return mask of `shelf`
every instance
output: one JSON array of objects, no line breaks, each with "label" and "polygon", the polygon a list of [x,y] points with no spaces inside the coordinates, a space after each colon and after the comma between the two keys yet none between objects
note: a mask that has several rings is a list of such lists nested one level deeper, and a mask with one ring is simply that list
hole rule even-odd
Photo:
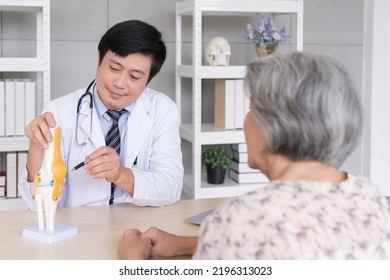
[{"label": "shelf", "polygon": [[[0,72],[16,72],[20,73],[27,72],[36,73],[36,100],[37,112],[42,110],[43,108],[50,99],[50,0],[0,0],[0,11],[11,12],[30,12],[35,13],[36,19],[36,24],[34,24],[36,28],[36,55],[32,57],[0,57]],[[29,145],[29,139],[25,136],[0,136],[0,152],[13,152],[28,151]],[[27,209],[27,206],[21,198],[0,198],[0,211],[5,210],[10,210]],[[9,185],[15,180],[11,180],[7,182],[7,188],[13,188],[18,187]],[[24,44],[24,40],[18,40],[20,45]],[[11,110],[13,108],[6,108]],[[16,182],[18,181],[16,177]]]},{"label": "shelf", "polygon": [[29,140],[27,137],[23,136],[19,136],[17,137],[0,137],[0,152],[20,151],[27,151],[29,147]]},{"label": "shelf", "polygon": [[19,58],[0,58],[0,72],[40,72],[48,70],[50,66],[48,64],[44,59],[34,58],[23,58],[17,57]]},{"label": "shelf", "polygon": [[[303,46],[303,0],[187,0],[176,3],[176,78],[175,100],[181,115],[183,108],[181,103],[184,95],[191,100],[192,116],[188,123],[180,123],[180,135],[182,139],[192,144],[192,166],[190,171],[191,175],[185,176],[184,193],[188,193],[190,197],[199,198],[235,196],[241,195],[266,184],[239,184],[227,177],[223,185],[208,185],[202,173],[201,156],[203,145],[224,145],[245,142],[245,136],[242,129],[228,130],[215,128],[213,123],[203,123],[202,113],[204,102],[202,101],[203,79],[243,79],[246,74],[246,66],[210,66],[202,65],[203,57],[203,40],[202,21],[205,16],[257,16],[261,14],[283,15],[287,14],[296,15],[296,48],[299,52]],[[193,39],[191,56],[192,60],[191,65],[182,64],[183,43],[182,38],[183,30],[183,16],[191,16]],[[183,90],[183,78],[192,79],[192,91]]]},{"label": "shelf", "polygon": [[0,198],[0,211],[8,211],[23,210],[27,210],[28,208],[27,204],[24,202],[22,198]]},{"label": "shelf", "polygon": [[[257,183],[247,184],[239,184],[233,180],[227,175],[225,176],[225,180],[223,184],[216,185],[207,183],[206,178],[206,174],[203,173],[201,176],[202,180],[201,187],[195,190],[194,191],[193,184],[193,179],[191,174],[184,174],[184,186],[183,190],[185,194],[189,196],[193,196],[197,199],[205,198],[230,197],[239,196],[268,185],[268,182]],[[194,194],[191,192],[196,192]]]},{"label": "shelf", "polygon": [[3,11],[12,11],[33,12],[41,11],[44,5],[44,1],[42,0],[0,0],[0,10]]},{"label": "shelf", "polygon": [[[233,79],[244,78],[246,71],[246,66],[200,66],[198,72],[198,78],[207,79]],[[177,72],[178,76],[182,77],[193,78],[195,77],[194,71],[194,66],[190,65],[177,65]]]},{"label": "shelf", "polygon": [[[242,129],[232,130],[225,130],[216,128],[213,124],[202,124],[201,133],[197,135],[197,136],[201,145],[229,144],[234,143],[241,143],[245,142],[245,137]],[[192,125],[190,124],[182,124],[180,127],[180,136],[187,141],[192,143],[195,136]]]},{"label": "shelf", "polygon": [[[266,13],[283,13],[297,13],[302,7],[301,1],[293,0],[255,0],[242,0],[238,1],[232,0],[199,0],[199,8],[203,15],[216,16],[239,16],[251,14],[255,15],[259,12]],[[195,4],[195,0],[187,0],[189,1],[184,1],[177,4],[177,10],[179,15],[193,15]]]}]

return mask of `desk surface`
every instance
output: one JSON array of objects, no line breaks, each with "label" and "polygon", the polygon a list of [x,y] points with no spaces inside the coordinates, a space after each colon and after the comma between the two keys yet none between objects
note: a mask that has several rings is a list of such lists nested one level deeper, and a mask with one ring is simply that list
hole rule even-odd
[{"label": "desk surface", "polygon": [[23,229],[37,224],[37,214],[30,211],[20,211],[0,212],[0,259],[18,259],[22,260],[35,259],[68,259],[72,260],[83,259],[117,259],[117,246],[119,238],[126,228],[137,228],[143,231],[152,226],[180,235],[197,235],[199,226],[185,222],[186,218],[207,210],[214,208],[222,202],[224,198],[214,199],[182,200],[171,206],[155,207],[139,207],[129,204],[123,204],[108,206],[100,206],[65,208],[57,209],[56,222],[78,227],[78,235],[52,244],[46,244],[21,237]]}]

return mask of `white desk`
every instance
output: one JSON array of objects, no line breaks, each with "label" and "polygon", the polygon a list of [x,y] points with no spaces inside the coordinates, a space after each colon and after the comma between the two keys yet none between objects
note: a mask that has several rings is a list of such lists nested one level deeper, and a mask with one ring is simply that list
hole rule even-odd
[{"label": "white desk", "polygon": [[226,198],[219,198],[215,199],[182,200],[172,206],[154,207],[139,207],[128,204],[123,204],[108,206],[101,206],[66,208],[58,208],[55,222],[78,227],[78,235],[52,244],[46,244],[21,237],[23,229],[37,224],[37,214],[27,210],[20,211],[0,212],[0,259],[20,260],[37,259],[67,259],[71,260],[84,259],[117,259],[117,248],[118,240],[126,228],[137,228],[143,231],[152,226],[180,235],[197,235],[199,226],[185,222],[185,218],[216,207]]}]

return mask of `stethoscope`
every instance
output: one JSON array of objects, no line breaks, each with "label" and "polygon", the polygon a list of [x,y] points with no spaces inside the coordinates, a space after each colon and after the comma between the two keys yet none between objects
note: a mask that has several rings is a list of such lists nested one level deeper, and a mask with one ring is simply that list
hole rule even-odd
[{"label": "stethoscope", "polygon": [[[93,104],[93,96],[91,92],[90,91],[91,87],[94,85],[95,81],[94,79],[89,85],[87,88],[85,93],[79,98],[77,107],[76,128],[76,140],[78,144],[83,145],[89,143],[92,133],[92,124]],[[79,141],[78,133],[79,127],[79,118],[81,109],[84,104],[88,104],[89,103],[90,115],[89,113],[90,122],[90,126],[89,133],[85,139],[81,141]],[[89,102],[87,102],[82,103],[85,97],[89,98]],[[134,161],[133,165],[137,165],[137,156]]]},{"label": "stethoscope", "polygon": [[[92,131],[92,124],[93,104],[93,96],[91,92],[90,91],[91,87],[94,85],[95,81],[94,79],[89,85],[87,88],[85,93],[79,98],[77,107],[76,128],[76,140],[78,144],[83,145],[89,143],[91,137]],[[89,133],[86,137],[85,139],[80,141],[78,133],[79,127],[79,118],[81,109],[84,104],[88,104],[89,102],[90,115],[89,113],[90,122],[90,126]],[[90,100],[88,101],[83,103],[83,101],[86,97]]]}]

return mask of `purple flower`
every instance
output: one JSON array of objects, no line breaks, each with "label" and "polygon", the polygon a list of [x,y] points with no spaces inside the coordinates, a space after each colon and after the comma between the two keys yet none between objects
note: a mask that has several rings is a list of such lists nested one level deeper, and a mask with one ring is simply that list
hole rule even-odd
[{"label": "purple flower", "polygon": [[270,33],[274,32],[273,27],[272,19],[270,18],[268,18],[264,20],[264,22],[265,30],[268,32],[266,33]]},{"label": "purple flower", "polygon": [[267,18],[262,20],[255,27],[251,24],[247,24],[247,38],[246,36],[247,41],[253,42],[257,45],[262,46],[278,45],[280,42],[284,43],[288,41],[288,37],[285,27],[282,28],[279,33],[275,31],[273,22],[271,18]]},{"label": "purple flower", "polygon": [[288,37],[285,27],[283,27],[279,33],[280,37],[280,41],[284,43],[288,41]]}]

